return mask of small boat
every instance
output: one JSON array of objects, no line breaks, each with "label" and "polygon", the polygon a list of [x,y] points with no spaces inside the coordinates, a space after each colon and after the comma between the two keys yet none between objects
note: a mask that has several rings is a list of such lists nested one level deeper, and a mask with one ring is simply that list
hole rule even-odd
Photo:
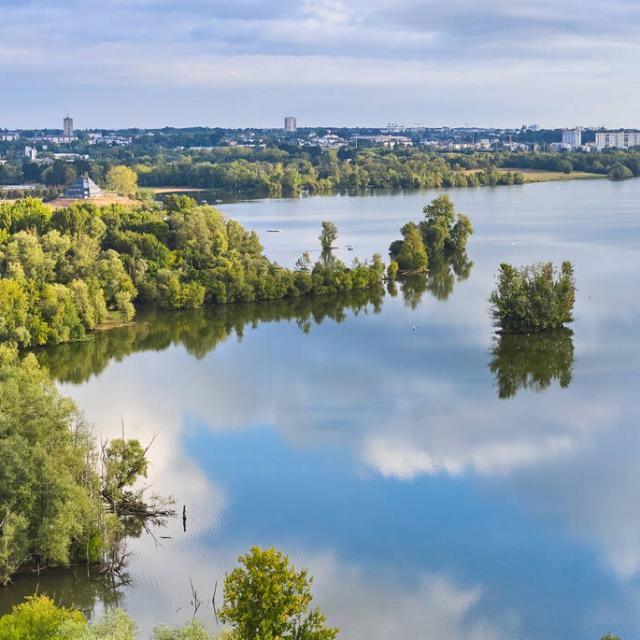
[{"label": "small boat", "polygon": [[353,251],[353,247],[349,245],[347,247],[348,252],[349,251]]},{"label": "small boat", "polygon": [[267,233],[280,233],[280,230],[276,229],[267,229]]}]

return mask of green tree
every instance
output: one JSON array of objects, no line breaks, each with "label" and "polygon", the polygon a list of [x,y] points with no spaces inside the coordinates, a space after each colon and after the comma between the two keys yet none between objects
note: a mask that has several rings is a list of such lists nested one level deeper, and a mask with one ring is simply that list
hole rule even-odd
[{"label": "green tree", "polygon": [[65,186],[73,182],[76,178],[76,171],[73,165],[61,160],[55,160],[54,163],[43,172],[43,179],[46,185],[53,186]]},{"label": "green tree", "polygon": [[273,548],[264,550],[254,546],[249,553],[239,557],[240,566],[226,576],[224,584],[224,603],[219,615],[221,621],[232,625],[239,638],[246,640],[332,640],[337,636],[338,629],[325,627],[325,618],[318,608],[308,611],[312,600],[311,588],[312,580],[306,570],[297,571],[290,563],[288,557]]},{"label": "green tree", "polygon": [[625,180],[633,177],[633,173],[628,167],[621,163],[616,163],[611,169],[608,173],[608,177],[610,180],[617,181]]},{"label": "green tree", "polygon": [[323,252],[327,252],[331,251],[333,244],[337,238],[338,234],[337,226],[333,222],[327,221],[323,221],[321,234],[319,238],[321,246]]},{"label": "green tree", "polygon": [[573,308],[575,301],[575,283],[572,263],[565,261],[557,273],[552,263],[544,263],[518,268],[505,263],[501,263],[497,281],[497,288],[491,293],[492,315],[496,326],[506,333],[525,333],[560,328],[566,323],[573,322]]},{"label": "green tree", "polygon": [[107,189],[123,196],[130,196],[135,194],[137,190],[137,182],[138,178],[136,173],[131,169],[122,165],[113,166],[107,173],[106,180],[106,185]]},{"label": "green tree", "polygon": [[426,270],[429,261],[423,238],[417,225],[413,223],[407,223],[401,230],[403,240],[395,242],[390,246],[390,256],[395,260],[402,271],[422,271]]},{"label": "green tree", "polygon": [[387,280],[390,282],[394,282],[397,276],[399,268],[398,262],[396,260],[392,260],[389,264],[387,270]]},{"label": "green tree", "polygon": [[23,603],[14,607],[10,613],[0,617],[0,640],[66,640],[81,631],[86,625],[86,620],[81,613],[61,607],[56,606],[52,600],[45,596],[30,597]]}]

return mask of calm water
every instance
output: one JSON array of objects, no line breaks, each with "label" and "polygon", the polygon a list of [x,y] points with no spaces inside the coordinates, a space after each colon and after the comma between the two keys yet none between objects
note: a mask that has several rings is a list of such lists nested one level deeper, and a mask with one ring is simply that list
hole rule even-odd
[{"label": "calm water", "polygon": [[[636,637],[640,621],[640,439],[637,399],[640,388],[639,301],[640,180],[625,182],[587,181],[448,191],[458,208],[470,216],[476,230],[468,251],[474,263],[468,278],[460,282],[445,273],[430,283],[415,283],[390,295],[238,306],[176,315],[142,312],[143,324],[99,336],[92,342],[55,348],[42,354],[66,394],[73,396],[100,433],[118,436],[122,419],[129,435],[146,440],[158,434],[151,453],[153,487],[188,507],[187,533],[178,519],[159,531],[131,542],[130,585],[117,589],[79,573],[44,574],[38,587],[94,612],[114,601],[128,609],[146,631],[156,622],[181,622],[192,617],[190,580],[205,603],[197,614],[213,624],[210,595],[240,554],[254,544],[278,546],[315,576],[314,591],[329,620],[349,639],[444,638],[456,640],[597,638],[610,629],[626,639]],[[362,197],[326,197],[223,205],[224,213],[259,231],[268,254],[288,266],[306,249],[316,249],[321,219],[338,223],[342,258],[384,253],[405,220],[416,219],[433,192]],[[573,333],[495,343],[486,302],[500,261],[573,260],[579,288]],[[32,579],[0,593],[4,605],[34,588]]]}]

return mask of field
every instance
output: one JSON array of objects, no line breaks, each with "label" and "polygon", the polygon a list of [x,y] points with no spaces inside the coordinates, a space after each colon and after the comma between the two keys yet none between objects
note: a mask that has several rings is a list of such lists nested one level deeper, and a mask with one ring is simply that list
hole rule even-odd
[{"label": "field", "polygon": [[64,198],[58,198],[46,204],[54,208],[63,207],[67,207],[74,203],[81,202],[87,202],[99,206],[104,206],[116,204],[129,205],[140,204],[140,201],[130,198],[114,194],[104,193],[101,197],[86,199],[88,200],[83,200]]},{"label": "field", "polygon": [[563,172],[559,172],[531,169],[507,168],[501,168],[497,171],[501,173],[514,172],[518,172],[524,175],[525,182],[536,182],[561,181],[583,179],[592,179],[605,178],[605,175],[592,173],[575,171],[568,174]]}]

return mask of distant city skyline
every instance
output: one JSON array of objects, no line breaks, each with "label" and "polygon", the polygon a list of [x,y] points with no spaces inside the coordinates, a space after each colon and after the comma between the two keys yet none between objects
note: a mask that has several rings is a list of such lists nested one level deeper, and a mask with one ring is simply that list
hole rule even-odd
[{"label": "distant city skyline", "polygon": [[637,34],[640,23],[640,3],[625,0],[604,3],[593,0],[498,0],[488,5],[469,0],[452,0],[446,3],[421,0],[188,0],[178,3],[167,0],[86,0],[2,0],[3,32],[0,55],[3,96],[0,106],[0,128],[59,128],[60,113],[72,112],[78,129],[170,126],[281,127],[284,115],[296,114],[299,126],[385,126],[388,121],[443,126],[515,127],[535,122],[546,128],[603,125],[610,128],[639,126],[640,87],[633,82],[640,59]]}]

